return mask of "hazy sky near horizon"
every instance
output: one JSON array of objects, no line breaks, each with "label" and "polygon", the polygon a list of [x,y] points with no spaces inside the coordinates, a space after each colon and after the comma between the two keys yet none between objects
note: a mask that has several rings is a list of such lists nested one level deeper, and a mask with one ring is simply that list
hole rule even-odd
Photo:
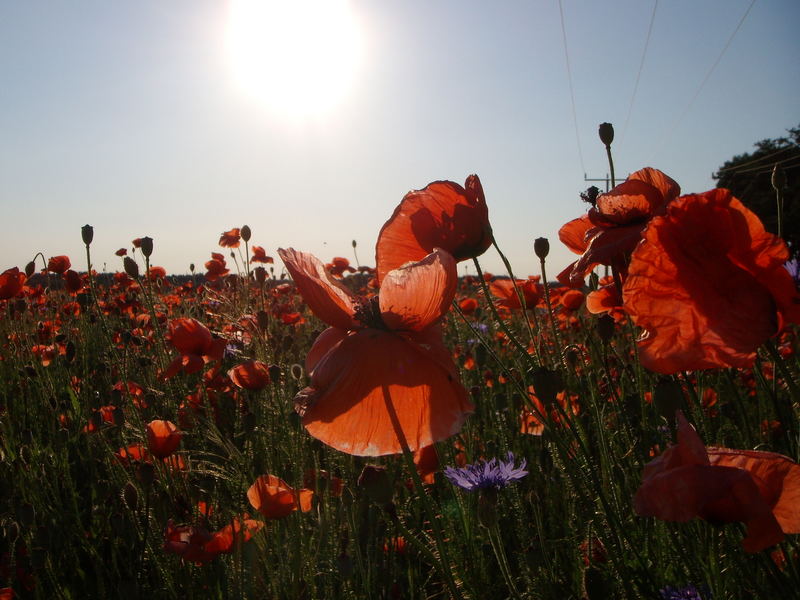
[{"label": "hazy sky near horizon", "polygon": [[[662,0],[657,3],[647,0],[561,2],[574,97],[573,110],[558,0],[343,1],[349,21],[326,15],[317,22],[311,12],[299,21],[274,9],[231,26],[231,3],[206,0],[26,2],[0,1],[0,194],[5,226],[0,242],[0,270],[26,264],[36,253],[69,255],[75,268],[86,270],[80,228],[87,223],[95,227],[94,268],[122,269],[114,251],[147,234],[155,240],[153,263],[182,274],[192,262],[201,270],[224,230],[249,224],[255,243],[277,259],[275,248],[289,245],[328,260],[337,255],[353,259],[351,240],[357,240],[360,262],[373,265],[377,232],[406,192],[442,178],[462,182],[476,172],[483,182],[496,239],[520,276],[537,272],[533,238],[548,237],[551,243],[550,273],[552,277],[575,257],[556,239],[559,226],[586,210],[577,194],[589,185],[583,177],[604,177],[609,170],[596,127],[605,120],[615,125],[614,152],[618,178],[647,165],[660,168],[678,182],[685,194],[713,188],[712,173],[726,160],[800,123],[800,1],[757,0],[736,32],[752,0]],[[276,106],[277,89],[288,67],[304,94]],[[485,269],[501,274],[500,261],[492,249],[482,259]],[[248,34],[277,43],[231,48]]]}]

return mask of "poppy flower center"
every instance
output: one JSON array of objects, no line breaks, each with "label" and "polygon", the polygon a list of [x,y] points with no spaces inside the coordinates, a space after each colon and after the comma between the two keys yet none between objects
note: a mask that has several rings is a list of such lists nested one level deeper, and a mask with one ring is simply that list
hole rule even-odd
[{"label": "poppy flower center", "polygon": [[378,295],[368,298],[360,298],[354,312],[354,317],[363,327],[388,331],[390,329],[382,319]]}]

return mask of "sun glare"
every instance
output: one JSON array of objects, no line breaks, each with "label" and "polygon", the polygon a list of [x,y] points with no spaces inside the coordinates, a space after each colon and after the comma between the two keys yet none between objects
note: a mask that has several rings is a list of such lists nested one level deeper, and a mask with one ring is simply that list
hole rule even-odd
[{"label": "sun glare", "polygon": [[324,113],[341,103],[352,86],[361,57],[362,43],[361,33],[348,0],[232,0],[228,17],[227,44],[233,75],[240,88],[271,111],[287,116],[312,116]]}]

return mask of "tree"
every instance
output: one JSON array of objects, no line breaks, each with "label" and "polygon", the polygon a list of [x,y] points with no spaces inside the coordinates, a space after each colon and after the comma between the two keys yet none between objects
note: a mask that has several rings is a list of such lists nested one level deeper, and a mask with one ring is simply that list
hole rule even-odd
[{"label": "tree", "polygon": [[735,156],[723,164],[713,177],[717,182],[717,187],[728,189],[748,207],[756,213],[770,232],[777,233],[777,213],[776,192],[772,184],[772,172],[775,165],[784,173],[786,182],[783,192],[784,203],[783,214],[783,236],[789,247],[792,259],[800,259],[800,126],[787,130],[788,136],[774,139],[766,139],[756,143],[754,152]]}]

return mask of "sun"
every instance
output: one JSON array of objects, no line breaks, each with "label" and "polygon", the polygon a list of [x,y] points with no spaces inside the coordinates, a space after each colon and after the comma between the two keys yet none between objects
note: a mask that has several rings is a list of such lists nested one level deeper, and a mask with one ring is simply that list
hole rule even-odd
[{"label": "sun", "polygon": [[362,56],[362,37],[360,28],[348,0],[231,0],[226,34],[229,59],[234,79],[243,91],[271,111],[286,116],[313,116],[328,112],[342,102],[352,87]]}]

